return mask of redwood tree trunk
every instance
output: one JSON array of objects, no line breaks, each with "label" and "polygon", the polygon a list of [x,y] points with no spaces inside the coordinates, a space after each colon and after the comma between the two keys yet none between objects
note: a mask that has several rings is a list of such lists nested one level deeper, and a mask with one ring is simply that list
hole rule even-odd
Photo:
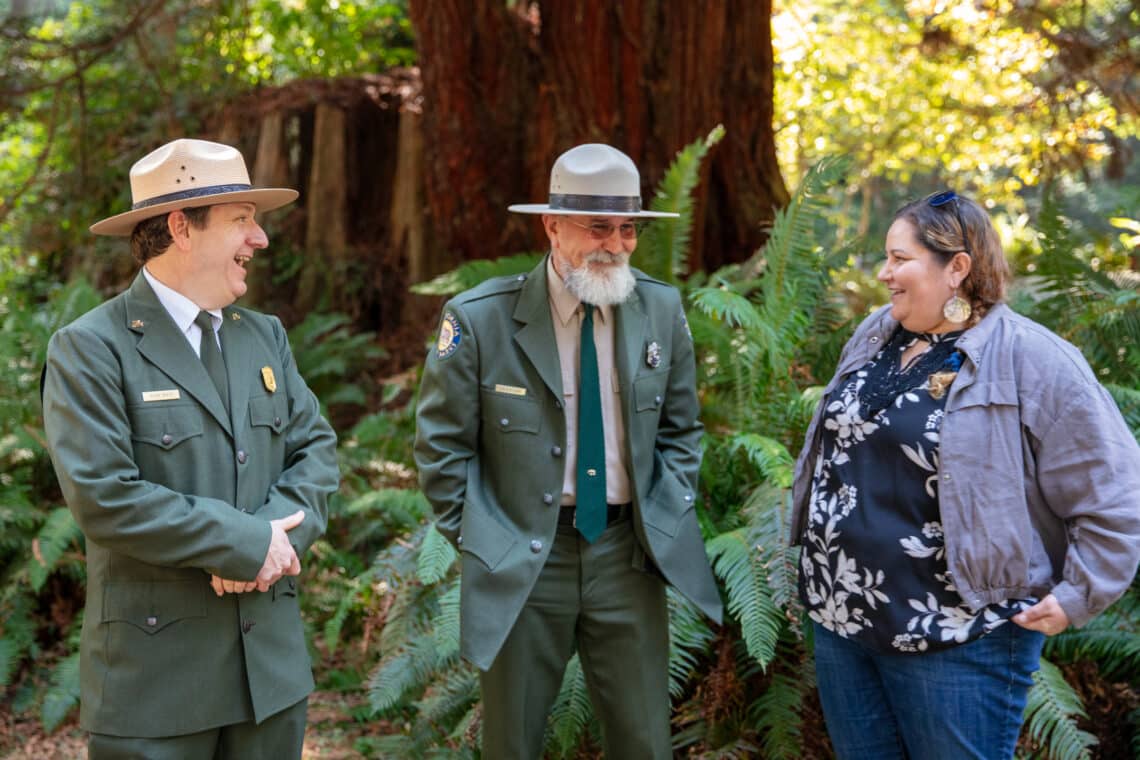
[{"label": "redwood tree trunk", "polygon": [[764,240],[764,226],[789,198],[777,166],[773,130],[773,63],[770,28],[771,0],[720,0],[708,3],[678,3],[661,0],[628,0],[618,3],[582,3],[577,0],[543,0],[510,8],[500,0],[410,0],[410,11],[417,33],[423,78],[427,200],[435,228],[458,260],[498,256],[545,245],[534,219],[508,214],[509,203],[545,200],[550,168],[558,154],[579,142],[607,142],[627,152],[641,169],[646,202],[677,151],[723,123],[728,133],[707,162],[697,194],[691,264],[694,269],[711,269],[747,258]]}]

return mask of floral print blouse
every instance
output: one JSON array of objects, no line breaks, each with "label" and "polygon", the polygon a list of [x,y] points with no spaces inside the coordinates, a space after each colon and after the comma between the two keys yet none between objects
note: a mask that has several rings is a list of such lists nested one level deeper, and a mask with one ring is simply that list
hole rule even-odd
[{"label": "floral print blouse", "polygon": [[[961,361],[952,346],[961,333],[918,335],[901,329],[871,361],[843,381],[826,398],[807,523],[800,560],[800,592],[810,618],[832,632],[860,642],[879,652],[912,653],[932,651],[971,641],[1000,626],[1033,600],[996,603],[974,614],[957,593],[948,572],[938,501],[938,446],[947,390]],[[900,355],[920,338],[931,342],[931,348],[902,369]]]}]

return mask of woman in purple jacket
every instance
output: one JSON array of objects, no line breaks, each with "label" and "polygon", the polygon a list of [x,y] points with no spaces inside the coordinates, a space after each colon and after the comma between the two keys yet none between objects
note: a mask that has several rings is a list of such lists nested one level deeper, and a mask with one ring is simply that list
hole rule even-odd
[{"label": "woman in purple jacket", "polygon": [[1140,558],[1140,449],[1109,396],[1075,347],[1002,304],[1010,272],[991,221],[981,206],[948,190],[906,205],[897,213],[886,237],[886,260],[878,276],[891,292],[891,303],[865,320],[847,345],[813,418],[796,467],[792,537],[800,546],[800,592],[812,623],[818,685],[831,741],[839,758],[1009,758],[1014,752],[1032,672],[1037,669],[1044,637],[1087,622],[1128,589]]}]

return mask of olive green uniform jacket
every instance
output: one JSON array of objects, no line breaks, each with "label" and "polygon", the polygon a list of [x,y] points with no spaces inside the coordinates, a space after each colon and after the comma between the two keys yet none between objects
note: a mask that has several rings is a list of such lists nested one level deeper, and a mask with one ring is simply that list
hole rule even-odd
[{"label": "olive green uniform jacket", "polygon": [[[421,387],[415,451],[422,489],[440,517],[436,527],[461,551],[461,654],[484,671],[490,667],[532,589],[554,542],[565,468],[566,428],[562,405],[563,383],[548,296],[545,260],[529,274],[493,279],[452,299],[444,309],[445,337],[428,355]],[[714,620],[721,620],[721,601],[707,558],[695,511],[702,428],[699,422],[693,346],[677,290],[636,271],[636,291],[615,309],[614,346],[627,448],[623,453],[633,492],[633,524],[640,548],[630,564],[649,573],[658,568],[666,580]]]},{"label": "olive green uniform jacket", "polygon": [[44,417],[49,451],[65,498],[87,540],[87,599],[81,643],[81,726],[95,733],[142,737],[174,736],[252,719],[258,722],[307,696],[314,687],[298,605],[297,578],[284,577],[268,591],[216,597],[210,586],[208,573],[235,580],[254,580],[265,558],[270,539],[270,521],[304,509],[305,521],[287,535],[300,555],[325,531],[328,497],[339,485],[334,434],[296,369],[282,324],[275,318],[238,308],[224,309],[223,339],[233,413],[228,416],[206,369],[140,272],[132,287],[57,332],[49,343],[44,379]]}]

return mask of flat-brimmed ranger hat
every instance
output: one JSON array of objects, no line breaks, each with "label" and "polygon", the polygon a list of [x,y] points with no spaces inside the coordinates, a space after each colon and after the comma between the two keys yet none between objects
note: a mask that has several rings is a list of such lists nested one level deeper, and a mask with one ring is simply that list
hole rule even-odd
[{"label": "flat-brimmed ranger hat", "polygon": [[129,236],[137,224],[146,219],[180,209],[227,203],[250,202],[260,211],[275,209],[295,200],[299,194],[296,190],[281,188],[253,188],[241,153],[231,146],[197,139],[178,139],[162,146],[135,163],[130,170],[133,209],[92,224],[90,231],[98,235]]},{"label": "flat-brimmed ranger hat", "polygon": [[645,218],[680,217],[677,213],[642,210],[639,173],[633,161],[623,152],[604,144],[583,144],[567,151],[558,158],[551,171],[549,201],[545,204],[518,204],[509,206],[509,210],[516,213],[591,216],[619,216]]}]

